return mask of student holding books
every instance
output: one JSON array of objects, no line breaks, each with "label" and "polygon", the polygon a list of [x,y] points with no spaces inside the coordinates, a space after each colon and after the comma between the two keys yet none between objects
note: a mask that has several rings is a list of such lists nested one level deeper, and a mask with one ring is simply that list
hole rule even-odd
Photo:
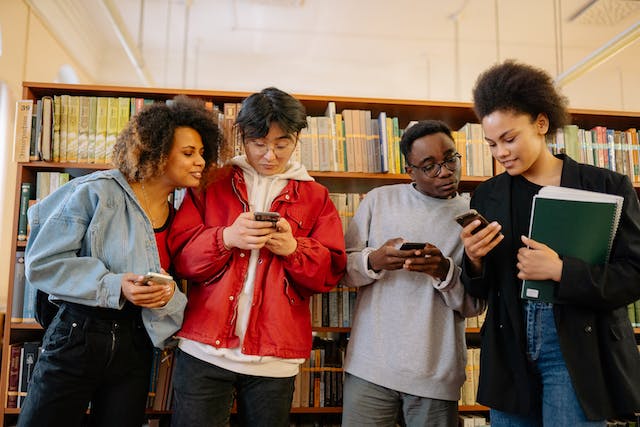
[{"label": "student holding books", "polygon": [[235,394],[240,424],[248,426],[288,427],[295,378],[301,363],[310,355],[312,340],[309,299],[313,294],[332,290],[344,273],[346,261],[341,221],[325,187],[315,182],[300,163],[291,160],[302,129],[307,125],[305,107],[292,96],[276,88],[267,88],[244,99],[236,121],[243,143],[245,154],[233,158],[228,166],[215,171],[208,186],[201,192],[188,191],[171,228],[169,240],[177,272],[192,282],[178,349],[174,374],[173,426],[227,426]]},{"label": "student holding books", "polygon": [[[450,129],[444,122],[424,119],[409,127],[403,135],[400,144],[412,183],[383,186],[370,191],[359,206],[345,236],[348,255],[346,285],[358,287],[352,330],[344,366],[346,370],[342,425],[346,427],[373,426],[396,427],[398,414],[402,414],[407,426],[458,426],[458,403],[461,387],[465,380],[466,343],[464,318],[479,315],[485,304],[467,294],[459,276],[463,250],[454,217],[468,210],[470,200],[457,194],[460,177],[460,154],[456,152]],[[414,244],[405,243],[410,238]]]},{"label": "student holding books", "polygon": [[220,133],[213,116],[200,101],[178,96],[171,104],[157,103],[150,105],[133,117],[115,144],[113,160],[116,168],[76,178],[36,204],[29,211],[31,233],[26,249],[26,277],[35,287],[49,294],[52,301],[59,307],[43,338],[42,348],[18,422],[18,426],[81,426],[90,402],[90,426],[139,426],[143,424],[151,367],[153,346],[161,347],[181,327],[186,299],[172,280],[165,282],[146,278],[146,272],[162,273],[171,268],[166,233],[174,215],[173,208],[166,198],[177,188],[198,186],[204,173],[217,162]]},{"label": "student holding books", "polygon": [[[480,75],[473,90],[474,109],[480,121],[493,156],[507,171],[479,185],[470,204],[492,223],[474,234],[478,220],[463,228],[461,235],[465,248],[462,279],[469,294],[488,300],[488,310],[483,329],[478,402],[491,408],[491,426],[605,426],[605,419],[630,414],[640,409],[640,358],[625,306],[640,298],[640,210],[637,195],[626,176],[604,169],[578,163],[564,154],[552,155],[545,145],[545,135],[554,132],[568,122],[567,101],[554,86],[552,78],[543,70],[512,61],[506,61],[488,69]],[[572,256],[561,256],[548,246],[528,238],[532,199],[545,186],[560,186],[618,195],[624,198],[619,224],[609,259],[604,264],[592,265]],[[520,298],[521,280],[551,280],[555,282],[555,300],[551,303]]]}]

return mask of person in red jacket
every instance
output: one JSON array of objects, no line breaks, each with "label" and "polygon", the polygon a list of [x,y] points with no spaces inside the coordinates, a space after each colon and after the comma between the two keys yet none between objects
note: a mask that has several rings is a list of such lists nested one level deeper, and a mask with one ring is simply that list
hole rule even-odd
[{"label": "person in red jacket", "polygon": [[[176,357],[172,426],[223,426],[228,424],[235,391],[239,420],[244,426],[288,426],[295,377],[302,362],[309,356],[312,342],[309,299],[313,294],[330,291],[345,273],[346,257],[341,221],[325,187],[315,182],[303,165],[291,159],[301,131],[307,125],[305,107],[292,96],[276,88],[268,88],[250,96],[244,101],[236,122],[242,138],[245,154],[232,159],[229,165],[212,176],[206,188],[200,192],[189,191],[175,218],[168,238],[177,275],[192,282]],[[277,221],[257,221],[255,213],[263,211],[279,213]]]}]

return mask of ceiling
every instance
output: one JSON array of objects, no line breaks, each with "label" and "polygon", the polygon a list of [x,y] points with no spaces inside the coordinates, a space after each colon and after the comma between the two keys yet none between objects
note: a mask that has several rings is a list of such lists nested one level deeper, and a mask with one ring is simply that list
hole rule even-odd
[{"label": "ceiling", "polygon": [[[236,0],[26,0],[36,15],[97,83],[219,89],[254,90],[247,81],[269,74],[271,80],[280,84],[279,77],[296,86],[296,75],[304,74],[317,80],[318,91],[360,94],[357,81],[391,75],[396,80],[415,79],[408,69],[430,77],[426,88],[416,84],[416,90],[427,96],[463,100],[473,79],[486,65],[508,57],[527,59],[557,75],[569,69],[626,30],[640,24],[640,1],[636,0]],[[634,43],[607,63],[640,71],[638,43]],[[451,79],[445,91],[436,83]],[[314,93],[305,87],[297,93]],[[390,81],[388,87],[403,83]],[[384,84],[377,90],[384,95]]]}]

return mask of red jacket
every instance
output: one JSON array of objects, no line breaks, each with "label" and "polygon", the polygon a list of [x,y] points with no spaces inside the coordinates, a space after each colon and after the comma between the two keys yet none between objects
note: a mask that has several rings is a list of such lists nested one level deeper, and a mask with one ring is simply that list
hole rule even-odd
[{"label": "red jacket", "polygon": [[[325,187],[315,182],[290,180],[273,202],[270,210],[280,213],[290,224],[298,245],[294,253],[285,257],[277,256],[263,248],[259,254],[251,312],[242,349],[244,354],[288,358],[308,358],[312,342],[309,297],[317,292],[326,292],[335,286],[345,272],[346,256],[341,221]],[[249,264],[250,250],[225,249],[222,236],[223,229],[232,223],[240,213],[248,210],[247,193],[242,171],[237,167],[221,169],[212,183],[201,194],[189,190],[172,224],[168,241],[177,275],[191,281],[183,325],[179,336],[211,345],[217,348],[235,348],[240,344],[235,332],[237,298],[242,290]]]}]

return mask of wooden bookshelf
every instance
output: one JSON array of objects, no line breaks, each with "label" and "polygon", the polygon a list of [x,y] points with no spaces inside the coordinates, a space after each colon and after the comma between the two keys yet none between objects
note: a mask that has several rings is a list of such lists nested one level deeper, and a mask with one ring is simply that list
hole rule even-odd
[{"label": "wooden bookshelf", "polygon": [[[295,95],[305,106],[310,116],[323,116],[329,100],[335,103],[337,112],[347,109],[371,110],[372,118],[385,111],[388,117],[397,116],[400,127],[404,128],[410,121],[429,118],[443,120],[454,129],[458,129],[468,122],[477,122],[470,103],[347,97],[306,95]],[[238,103],[251,93],[244,92],[149,88],[135,87],[91,85],[78,85],[32,82],[24,82],[22,98],[36,100],[46,96],[62,95],[140,97],[158,100],[166,100],[180,94],[196,97],[212,102],[221,108],[224,103]],[[3,332],[3,347],[0,386],[0,427],[7,423],[14,423],[20,410],[6,407],[7,376],[9,365],[9,346],[14,343],[41,338],[43,333],[42,328],[36,323],[10,323],[13,291],[14,259],[16,251],[26,248],[26,242],[11,239],[11,261],[8,274],[10,284],[7,297],[8,307]],[[345,172],[323,172],[311,171],[310,174],[332,192],[351,193],[364,193],[372,188],[383,185],[409,182],[409,177],[404,174]],[[71,177],[78,177],[97,170],[109,169],[110,165],[66,162],[60,163],[37,161],[17,164],[17,177],[14,192],[14,211],[18,213],[21,182],[36,182],[36,173],[42,171],[55,171],[69,173]],[[603,125],[621,130],[640,126],[640,112],[631,112],[588,110],[572,110],[573,122],[582,128],[588,129],[598,125]],[[292,414],[341,414],[341,408],[292,408]],[[486,178],[462,176],[460,191],[465,192],[471,191]],[[351,328],[315,327],[314,332],[346,334]],[[488,408],[477,405],[459,407],[461,412],[485,412]],[[467,337],[479,338],[479,328],[467,328]],[[168,416],[171,411],[147,411],[157,416]],[[13,230],[17,230],[18,214],[14,215]],[[636,335],[640,335],[640,328],[634,328]],[[640,188],[636,182],[635,187]]]}]

